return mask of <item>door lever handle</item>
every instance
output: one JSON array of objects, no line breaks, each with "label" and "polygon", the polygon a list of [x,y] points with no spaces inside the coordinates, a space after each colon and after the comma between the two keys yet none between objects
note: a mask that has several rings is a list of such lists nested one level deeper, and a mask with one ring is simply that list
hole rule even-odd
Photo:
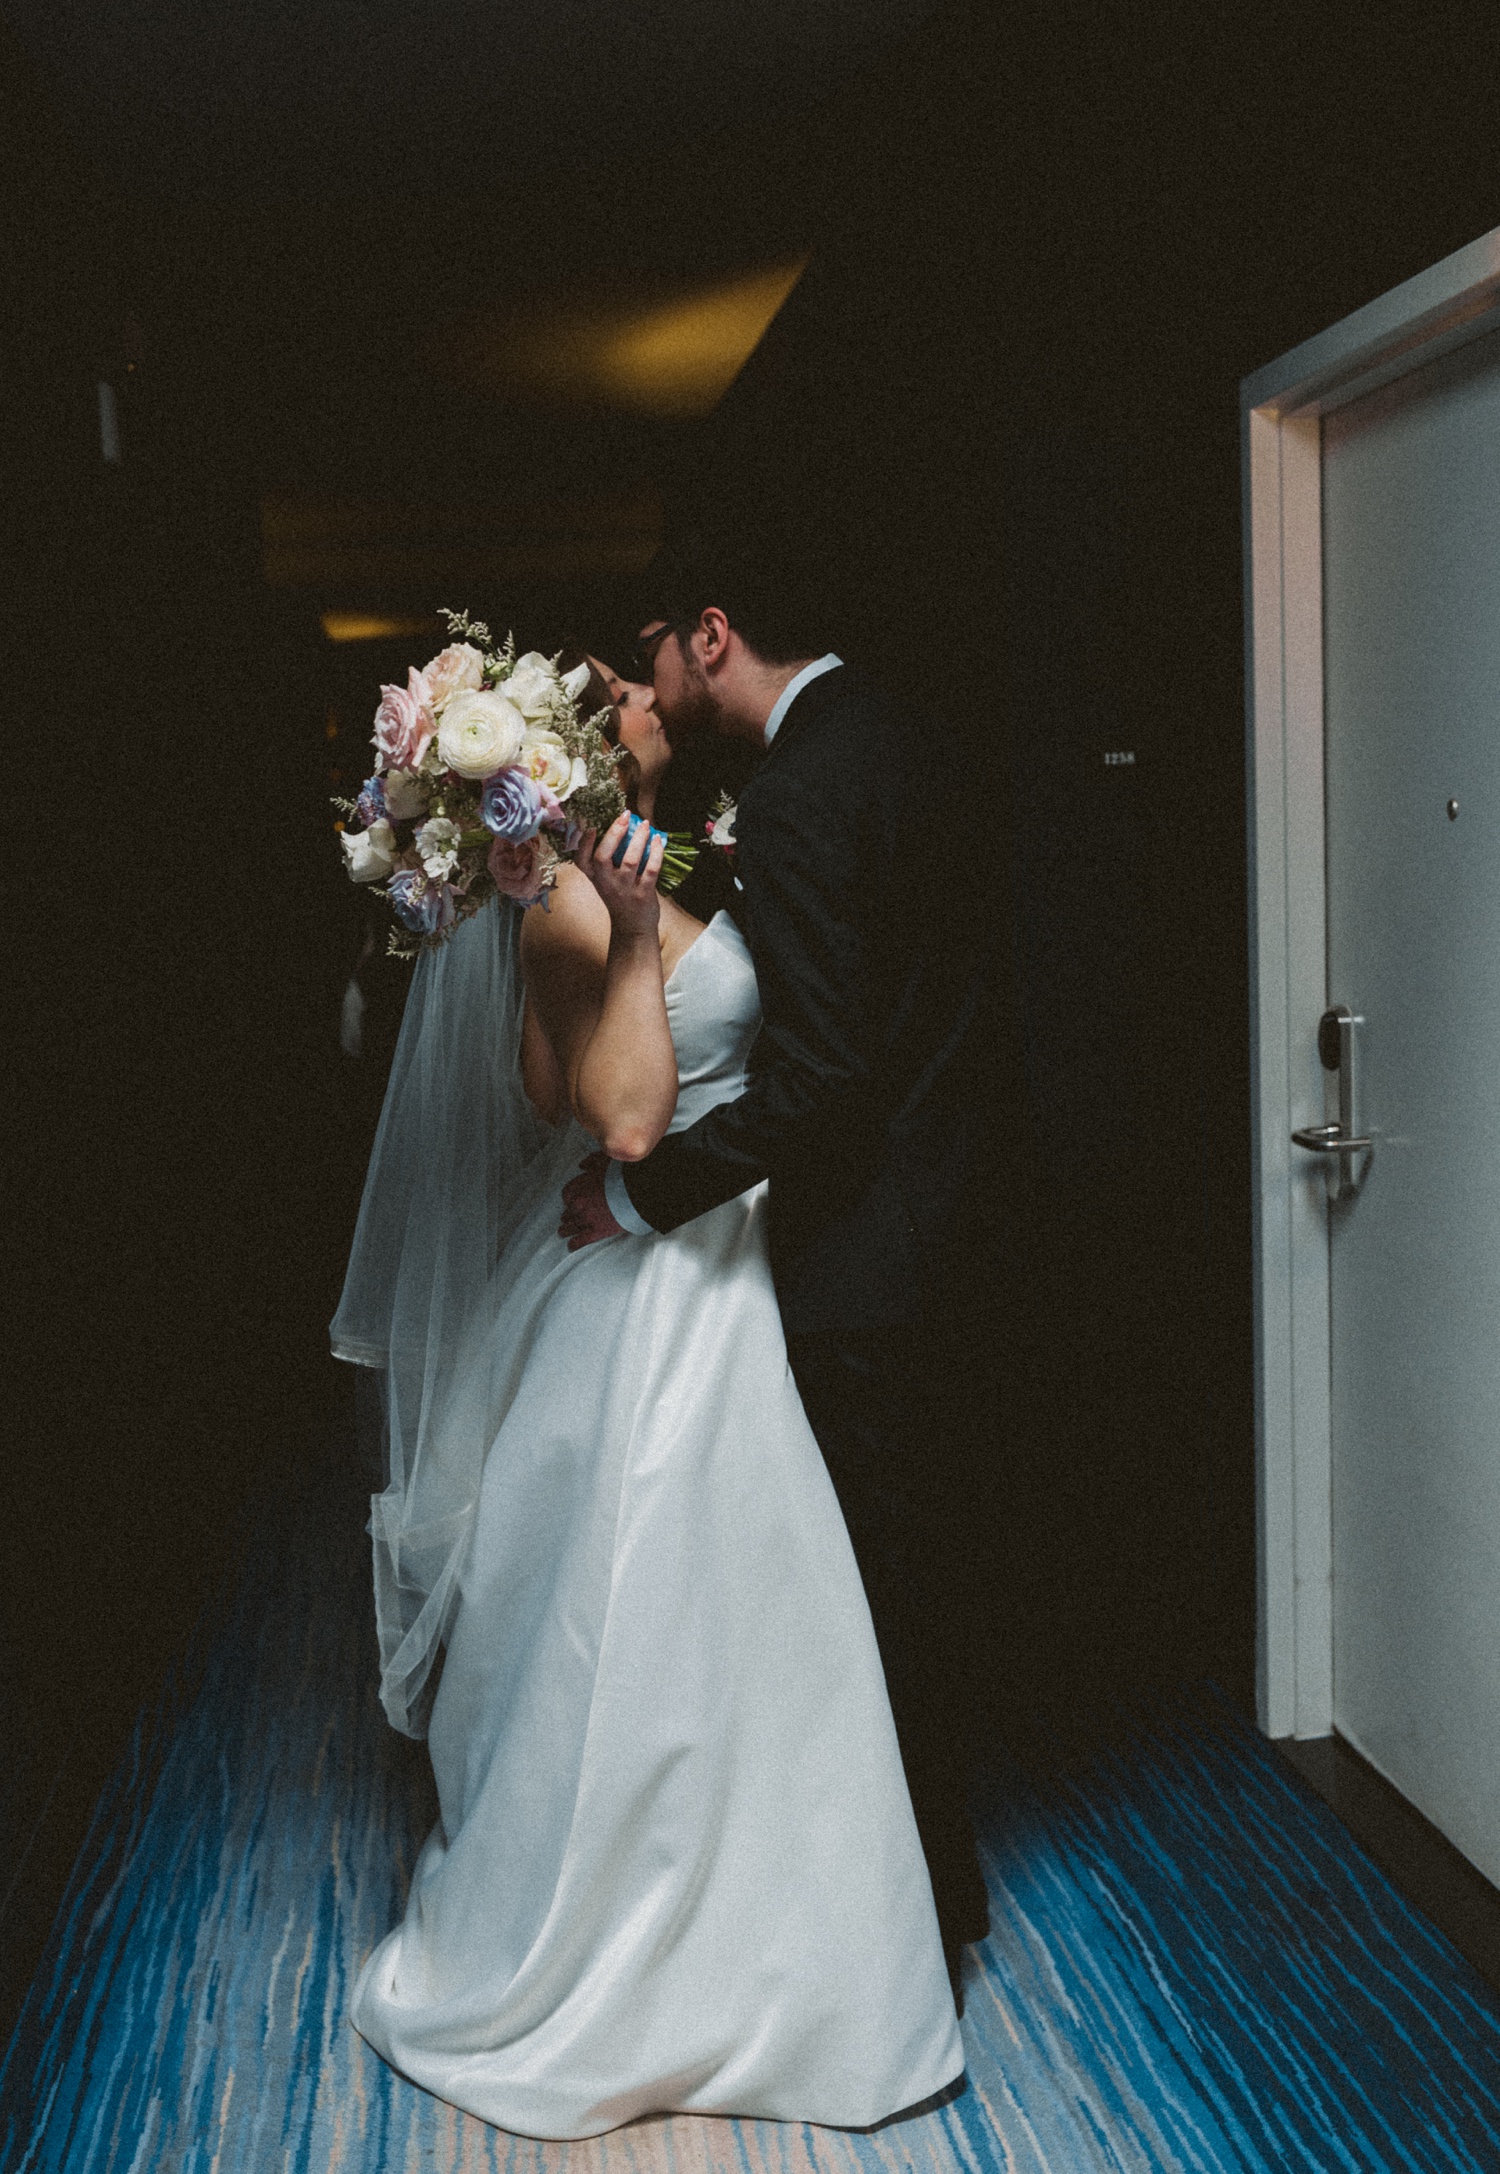
[{"label": "door lever handle", "polygon": [[1291,1134],[1292,1143],[1316,1153],[1345,1153],[1369,1149],[1373,1146],[1372,1138],[1345,1134],[1338,1123],[1321,1126],[1296,1129]]},{"label": "door lever handle", "polygon": [[1334,1205],[1352,1199],[1361,1187],[1365,1168],[1357,1160],[1372,1153],[1373,1140],[1356,1131],[1355,1054],[1354,1029],[1363,1023],[1343,1004],[1326,1009],[1318,1024],[1317,1049],[1323,1070],[1337,1079],[1337,1121],[1296,1129],[1290,1136],[1295,1145],[1309,1152],[1338,1160],[1323,1164],[1329,1199]]}]

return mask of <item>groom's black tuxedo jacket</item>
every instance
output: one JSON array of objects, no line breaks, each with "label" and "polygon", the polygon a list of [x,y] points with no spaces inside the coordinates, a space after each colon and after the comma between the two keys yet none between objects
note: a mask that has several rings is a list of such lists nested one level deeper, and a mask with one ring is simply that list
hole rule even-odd
[{"label": "groom's black tuxedo jacket", "polygon": [[948,1304],[987,1272],[1005,1157],[997,1153],[1019,1111],[1019,1070],[1009,1029],[1002,918],[976,873],[991,844],[952,819],[952,803],[980,787],[947,733],[911,716],[840,665],[812,680],[796,697],[738,806],[736,871],[741,881],[737,917],[757,971],[763,1014],[746,1089],[624,1171],[630,1200],[654,1229],[669,1231],[768,1177],[771,1265],[788,1334],[878,1328]]}]

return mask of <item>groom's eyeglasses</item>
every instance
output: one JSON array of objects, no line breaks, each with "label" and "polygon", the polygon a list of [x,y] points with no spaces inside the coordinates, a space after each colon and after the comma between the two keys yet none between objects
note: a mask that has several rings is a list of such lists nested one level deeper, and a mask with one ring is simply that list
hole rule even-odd
[{"label": "groom's eyeglasses", "polygon": [[665,622],[639,639],[633,654],[633,666],[645,682],[653,677],[656,653],[668,635],[682,632],[680,623]]}]

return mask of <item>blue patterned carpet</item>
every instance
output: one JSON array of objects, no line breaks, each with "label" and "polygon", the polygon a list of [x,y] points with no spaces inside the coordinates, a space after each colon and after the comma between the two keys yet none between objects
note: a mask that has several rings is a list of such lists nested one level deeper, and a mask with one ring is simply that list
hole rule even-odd
[{"label": "blue patterned carpet", "polygon": [[995,1789],[986,1827],[993,1935],[975,1955],[965,2024],[970,2086],[948,2105],[870,2135],[683,2117],[649,2121],[584,2144],[544,2144],[497,2134],[388,2073],[344,2022],[345,1994],[361,1959],[399,1910],[405,1875],[432,1811],[423,1756],[387,1731],[374,1699],[364,1541],[346,1488],[337,1502],[308,1500],[294,1532],[254,1539],[238,1587],[137,1736],[103,1801],[0,2076],[0,2168],[15,2174],[555,2174],[980,2174],[1159,2174],[1163,2171],[1500,2170],[1500,2002],[1359,1854],[1340,1827],[1232,1713],[1200,1695],[1061,1779],[1010,1772]]}]

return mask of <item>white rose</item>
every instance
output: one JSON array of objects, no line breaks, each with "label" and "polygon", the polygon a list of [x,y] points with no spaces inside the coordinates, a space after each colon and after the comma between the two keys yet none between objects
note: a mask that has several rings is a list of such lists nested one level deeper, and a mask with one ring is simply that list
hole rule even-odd
[{"label": "white rose", "polygon": [[396,864],[396,842],[390,823],[382,818],[360,833],[342,832],[341,839],[349,875],[357,883],[370,883],[382,880],[393,872]]},{"label": "white rose", "polygon": [[517,761],[527,726],[519,710],[503,695],[494,691],[462,690],[449,698],[436,735],[440,762],[463,777],[480,780]]},{"label": "white rose", "polygon": [[386,773],[383,782],[386,807],[390,816],[399,820],[414,820],[426,814],[427,798],[415,771],[393,770]]},{"label": "white rose", "polygon": [[434,711],[439,710],[460,690],[478,690],[482,685],[484,659],[482,653],[470,643],[450,644],[423,669],[422,676],[429,688]]},{"label": "white rose", "polygon": [[562,684],[549,661],[538,652],[530,652],[517,659],[512,672],[502,684],[505,697],[517,707],[530,723],[543,723],[550,719],[553,703],[557,700]]},{"label": "white rose", "polygon": [[521,754],[522,767],[535,783],[549,788],[561,798],[573,785],[573,764],[561,739],[555,732],[530,728],[526,733]]},{"label": "white rose", "polygon": [[438,817],[424,822],[415,833],[414,844],[426,874],[434,880],[446,880],[454,871],[457,865],[460,834],[458,826],[450,819]]}]

